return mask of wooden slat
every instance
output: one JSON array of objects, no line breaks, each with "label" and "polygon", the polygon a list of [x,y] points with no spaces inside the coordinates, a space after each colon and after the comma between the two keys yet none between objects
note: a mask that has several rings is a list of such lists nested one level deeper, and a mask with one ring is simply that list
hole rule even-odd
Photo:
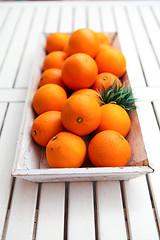
[{"label": "wooden slat", "polygon": [[0,34],[0,68],[1,68],[8,48],[9,46],[10,41],[12,41],[12,39],[15,29],[18,19],[20,15],[21,9],[19,8],[14,8],[9,11],[9,14],[2,27]]},{"label": "wooden slat", "polygon": [[[33,9],[31,8],[24,8],[24,10],[22,12],[21,18],[19,19],[16,30],[15,29],[15,34],[10,44],[10,48],[9,49],[6,57],[3,66],[0,77],[4,81],[0,81],[0,87],[5,87],[3,88],[12,87],[14,83],[14,82],[19,66],[20,63],[21,65],[21,59],[26,40],[31,21],[33,12]],[[8,70],[9,67],[9,72]]]},{"label": "wooden slat", "polygon": [[88,27],[97,32],[99,32],[101,29],[102,28],[100,18],[100,9],[96,6],[92,6],[88,7]]},{"label": "wooden slat", "polygon": [[113,17],[112,10],[110,6],[102,6],[100,9],[100,15],[102,22],[102,30],[105,32],[115,32],[116,30],[115,22]]},{"label": "wooden slat", "polygon": [[160,24],[160,13],[159,15],[160,10],[160,6],[158,5],[154,6],[156,5],[152,5],[152,9],[159,24]]},{"label": "wooden slat", "polygon": [[137,105],[137,110],[142,133],[146,149],[148,157],[150,164],[156,171],[159,169],[160,169],[160,161],[157,160],[157,157],[160,156],[160,150],[159,146],[160,142],[160,134],[159,129],[151,103],[148,101],[144,101],[146,102],[138,102]]},{"label": "wooden slat", "polygon": [[6,110],[7,106],[7,103],[0,103],[0,130],[1,128],[3,123]]},{"label": "wooden slat", "polygon": [[1,7],[0,12],[0,30],[1,32],[1,28],[3,27],[4,22],[6,19],[6,18],[9,8],[5,7]]},{"label": "wooden slat", "polygon": [[104,240],[109,239],[107,240],[127,239],[127,236],[125,222],[125,218],[123,210],[122,199],[119,181],[113,181],[115,182],[109,181],[103,182],[97,182],[97,204],[98,224],[98,229],[99,239]]},{"label": "wooden slat", "polygon": [[137,101],[155,101],[160,100],[160,88],[158,87],[159,88],[153,87],[141,87],[137,88],[132,88],[133,92],[135,98],[137,98]]},{"label": "wooden slat", "polygon": [[0,183],[1,181],[0,188],[0,238],[2,237],[3,229],[7,210],[10,193],[11,185],[11,173],[12,165],[14,157],[17,140],[19,129],[23,108],[24,105],[21,103],[11,103],[9,106],[6,117],[4,126],[3,127],[0,140],[0,160],[1,158],[0,165]]},{"label": "wooden slat", "polygon": [[[158,239],[156,224],[154,218],[148,186],[146,183],[146,179],[144,177],[133,180],[124,183],[126,194],[126,203],[128,207],[128,217],[130,226],[131,236],[135,239]],[[155,169],[155,173],[151,174],[149,178],[152,191],[152,197],[154,200],[154,204],[156,211],[157,219],[159,220],[160,213],[159,208],[160,210],[159,198],[160,200],[160,193],[158,184],[157,184],[160,180],[160,163],[158,160],[158,156],[160,156],[160,147],[159,149],[160,141],[160,135],[159,130],[153,110],[150,102],[140,102],[137,109],[141,126],[143,136],[150,164]]]},{"label": "wooden slat", "polygon": [[40,196],[40,203],[38,219],[37,231],[36,236],[36,240],[42,240],[47,239],[45,240],[56,239],[60,239],[62,240],[64,235],[64,225],[65,205],[65,183],[43,183]]},{"label": "wooden slat", "polygon": [[46,7],[40,8],[42,7],[38,7],[34,13],[34,18],[32,24],[32,25],[30,28],[29,34],[26,45],[22,60],[20,66],[15,85],[15,87],[19,88],[24,87],[28,87],[29,81],[31,80],[31,76],[33,67],[34,60],[37,53],[37,48],[39,43],[40,35],[40,34],[43,30],[46,13]]},{"label": "wooden slat", "polygon": [[86,182],[82,183],[78,182],[80,183],[70,183],[69,187],[68,206],[68,240],[94,240],[95,238],[94,214],[93,195],[93,187],[92,183],[88,183]]},{"label": "wooden slat", "polygon": [[[21,180],[16,180],[14,188],[11,210],[6,236],[6,239],[22,239],[31,240],[33,236],[34,225],[34,221],[36,208],[36,204],[38,188],[38,184],[33,183],[29,183],[25,181]],[[30,69],[33,62],[35,51],[37,47],[37,43],[39,39],[39,35],[44,25],[45,16],[46,12],[46,8],[39,8],[35,13],[35,15],[32,26],[30,31],[28,40],[22,64],[20,70],[20,72],[17,79],[16,86],[20,87],[21,86],[28,85],[28,80],[27,78],[30,74]],[[16,95],[16,92],[20,94],[23,91],[20,89],[13,89],[12,92],[12,99],[14,98],[13,93]],[[26,94],[26,90],[24,89],[25,92]],[[17,101],[17,95],[16,98]]]},{"label": "wooden slat", "polygon": [[6,234],[5,240],[15,240],[19,239],[28,240],[32,240],[33,232],[34,222],[36,207],[38,184],[30,182],[23,180],[16,179],[12,200],[9,219]]},{"label": "wooden slat", "polygon": [[19,101],[23,102],[25,101],[26,95],[27,90],[25,89],[0,89],[0,102],[21,102]]},{"label": "wooden slat", "polygon": [[79,7],[75,7],[74,12],[74,16],[73,29],[74,31],[80,28],[85,28],[87,25],[87,12],[86,7],[82,6],[77,6]]},{"label": "wooden slat", "polygon": [[144,110],[139,113],[139,119],[145,119],[145,121],[143,121],[143,125],[141,127],[143,131],[144,138],[149,158],[151,163],[155,169],[155,173],[149,175],[149,183],[151,190],[151,192],[155,209],[156,215],[158,222],[159,228],[160,230],[160,193],[159,189],[160,175],[160,163],[159,159],[160,153],[160,147],[159,149],[160,143],[160,136],[159,127],[157,123],[157,120],[159,124],[160,122],[160,101],[155,101],[153,104],[157,118],[156,120],[154,112],[150,103],[145,102],[140,108]]},{"label": "wooden slat", "polygon": [[140,12],[143,18],[144,24],[149,36],[153,48],[156,56],[158,60],[159,64],[160,64],[160,33],[159,26],[152,11],[150,10],[152,9],[147,6],[144,7],[140,7]]},{"label": "wooden slat", "polygon": [[159,66],[155,56],[155,55],[149,40],[140,15],[136,7],[127,7],[127,10],[132,31],[133,31],[134,37],[138,51],[141,61],[146,80],[149,86],[160,86],[160,80],[159,82],[160,76]]},{"label": "wooden slat", "polygon": [[72,23],[73,12],[73,8],[71,7],[64,7],[62,8],[61,9],[60,20],[59,31],[62,32],[72,32],[73,22]]},{"label": "wooden slat", "polygon": [[60,8],[55,6],[56,7],[52,7],[48,8],[47,17],[47,19],[45,25],[44,32],[49,33],[57,32],[58,28],[59,20]]},{"label": "wooden slat", "polygon": [[127,65],[127,70],[128,74],[131,84],[132,87],[144,87],[146,86],[145,81],[141,67],[141,66],[137,52],[134,40],[130,29],[130,24],[129,26],[128,20],[124,7],[116,6],[118,7],[114,7],[114,11],[117,28],[120,40],[121,48],[122,46],[122,51],[126,59]]},{"label": "wooden slat", "polygon": [[124,182],[125,204],[126,204],[130,234],[130,238],[135,240],[144,239],[144,240],[159,239],[158,232],[156,227],[156,223],[154,217],[152,206],[147,184],[146,183],[146,179],[144,176],[133,180],[127,181]]}]

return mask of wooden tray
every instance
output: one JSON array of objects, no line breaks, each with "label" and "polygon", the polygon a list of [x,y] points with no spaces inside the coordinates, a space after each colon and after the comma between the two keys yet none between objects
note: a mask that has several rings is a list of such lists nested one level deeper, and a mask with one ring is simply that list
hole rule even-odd
[{"label": "wooden tray", "polygon": [[[153,172],[153,170],[149,164],[143,140],[140,126],[138,118],[137,112],[133,112],[130,114],[131,122],[131,128],[127,138],[130,144],[132,152],[131,157],[127,166],[125,167],[103,167],[99,168],[92,166],[87,156],[85,162],[82,167],[77,169],[73,168],[71,169],[67,168],[63,169],[52,169],[48,166],[45,154],[45,148],[40,146],[33,141],[31,134],[31,127],[36,115],[32,107],[32,102],[33,96],[36,91],[38,87],[39,80],[42,72],[42,66],[44,59],[46,55],[45,48],[46,39],[47,35],[43,33],[40,38],[40,42],[35,62],[31,81],[28,90],[24,112],[17,147],[15,158],[12,171],[12,176],[17,177],[35,182],[52,182],[75,181],[86,181],[109,180],[126,180],[140,176],[149,173]],[[114,33],[107,33],[109,36],[114,47],[120,50],[120,45],[118,35],[115,31]],[[128,81],[129,82],[127,73],[121,78],[122,82]],[[89,136],[86,136],[85,139],[89,139]]]}]

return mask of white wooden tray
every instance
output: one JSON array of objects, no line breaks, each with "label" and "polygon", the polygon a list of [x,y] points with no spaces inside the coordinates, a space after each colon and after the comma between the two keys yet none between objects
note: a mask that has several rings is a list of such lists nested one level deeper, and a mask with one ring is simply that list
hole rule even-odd
[{"label": "white wooden tray", "polygon": [[[142,136],[139,122],[137,112],[133,112],[130,114],[131,122],[132,122],[130,131],[126,139],[130,142],[132,152],[130,160],[126,167],[103,167],[99,168],[92,166],[92,165],[87,157],[85,162],[81,168],[63,169],[53,169],[49,168],[46,158],[45,153],[45,149],[34,142],[31,135],[31,127],[36,115],[32,107],[32,102],[33,96],[36,91],[38,87],[39,80],[42,72],[42,66],[44,59],[46,55],[45,48],[46,38],[47,34],[43,34],[40,38],[40,42],[33,70],[32,78],[29,85],[23,117],[18,141],[12,172],[12,176],[17,177],[31,181],[36,182],[53,182],[76,181],[86,181],[109,180],[126,180],[140,176],[149,173],[153,172],[153,168],[150,165],[147,156]],[[106,33],[110,36],[112,44],[115,48],[120,49],[120,46],[117,33]],[[122,81],[128,81],[128,77],[127,73],[123,76]],[[90,137],[86,137],[85,136],[86,140]]]}]

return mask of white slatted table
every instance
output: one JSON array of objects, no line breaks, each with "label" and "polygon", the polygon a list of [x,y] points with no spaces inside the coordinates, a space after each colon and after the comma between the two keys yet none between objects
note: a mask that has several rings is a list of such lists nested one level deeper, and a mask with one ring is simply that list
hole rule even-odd
[{"label": "white slatted table", "polygon": [[[82,240],[158,240],[160,236],[160,111],[160,2],[149,1],[145,2],[116,2],[112,1],[76,2],[0,2],[0,9],[0,239],[13,240],[52,240]],[[154,163],[155,173],[125,182],[119,181],[75,183],[43,183],[39,184],[11,178],[11,172],[24,105],[28,85],[32,71],[32,68],[40,33],[58,31],[69,32],[83,27],[89,27],[96,31],[118,31],[123,52],[127,61],[127,68],[132,87],[137,89],[136,95],[144,101],[139,102],[138,114],[149,160]]]}]

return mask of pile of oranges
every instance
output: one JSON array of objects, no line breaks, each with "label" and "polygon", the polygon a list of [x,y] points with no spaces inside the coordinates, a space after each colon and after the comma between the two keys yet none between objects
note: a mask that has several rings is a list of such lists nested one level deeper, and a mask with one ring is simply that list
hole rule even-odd
[{"label": "pile of oranges", "polygon": [[[125,166],[130,159],[131,149],[126,137],[130,129],[131,123],[129,116],[126,110],[120,106],[114,103],[103,104],[101,99],[102,87],[107,90],[115,81],[118,87],[122,86],[120,78],[126,72],[126,62],[122,52],[112,47],[109,37],[103,33],[97,33],[88,28],[84,28],[73,32],[70,36],[65,33],[58,32],[48,35],[46,42],[46,50],[47,54],[43,63],[43,72],[39,81],[39,87],[33,98],[33,108],[37,116],[32,125],[32,136],[35,141],[42,146],[46,147],[46,157],[50,167],[59,168],[78,168],[84,163],[87,153],[93,165],[97,167],[116,167]],[[90,142],[86,144],[82,138],[87,135],[91,136]]]}]

